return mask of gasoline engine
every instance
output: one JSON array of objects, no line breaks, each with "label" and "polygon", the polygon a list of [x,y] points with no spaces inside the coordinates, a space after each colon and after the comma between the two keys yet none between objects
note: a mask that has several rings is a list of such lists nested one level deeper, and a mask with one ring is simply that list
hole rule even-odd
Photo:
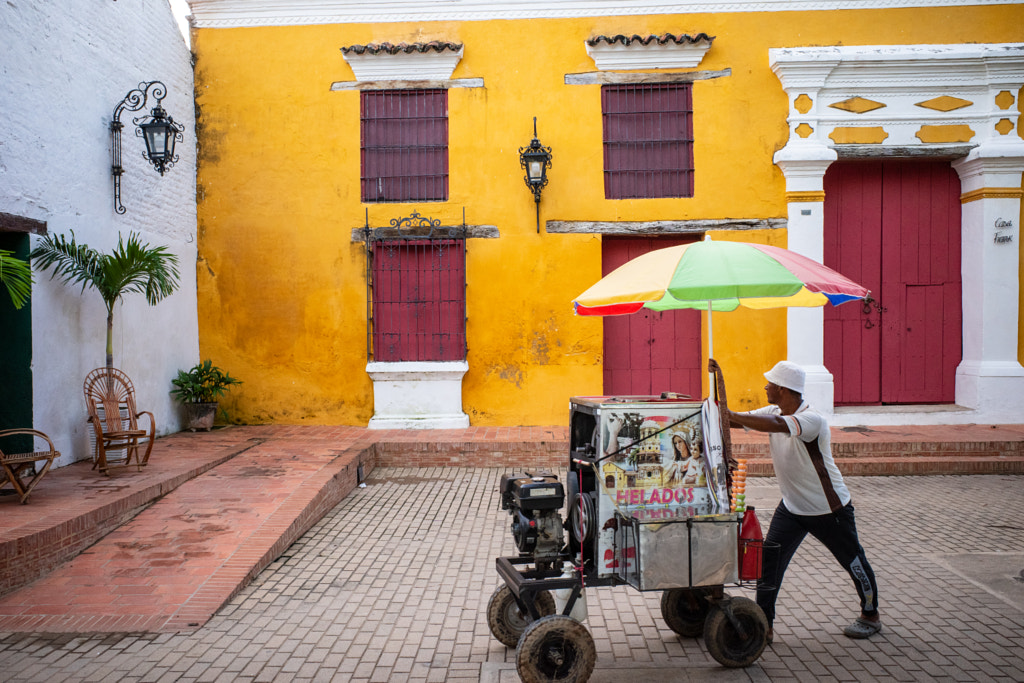
[{"label": "gasoline engine", "polygon": [[511,529],[515,544],[521,556],[532,556],[535,562],[542,564],[556,561],[564,546],[563,522],[559,512],[565,497],[563,486],[556,476],[549,472],[502,474],[501,481],[501,509],[508,510],[512,518]]}]

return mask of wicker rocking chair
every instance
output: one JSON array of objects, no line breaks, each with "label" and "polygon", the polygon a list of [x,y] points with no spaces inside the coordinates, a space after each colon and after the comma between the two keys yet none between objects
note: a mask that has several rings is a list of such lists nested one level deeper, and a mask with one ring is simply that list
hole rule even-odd
[{"label": "wicker rocking chair", "polygon": [[4,477],[0,482],[0,490],[10,483],[22,504],[26,503],[31,492],[49,470],[54,459],[60,456],[51,439],[40,430],[27,429],[11,429],[0,431],[0,464]]},{"label": "wicker rocking chair", "polygon": [[[84,384],[84,391],[95,442],[93,457],[93,468],[108,476],[111,467],[129,466],[134,462],[138,469],[147,464],[155,436],[155,422],[152,412],[136,410],[133,384],[126,374],[117,369],[102,367],[89,372]],[[148,430],[140,428],[139,419],[143,416],[148,416],[149,424]]]}]

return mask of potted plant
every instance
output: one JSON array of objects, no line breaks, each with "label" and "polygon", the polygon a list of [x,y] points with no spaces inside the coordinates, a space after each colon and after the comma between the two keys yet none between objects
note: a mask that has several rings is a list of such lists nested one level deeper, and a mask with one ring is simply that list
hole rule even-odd
[{"label": "potted plant", "polygon": [[215,365],[208,359],[198,364],[188,371],[179,370],[177,377],[171,380],[175,388],[169,392],[185,406],[188,428],[194,431],[198,429],[211,430],[218,410],[219,399],[232,385],[241,384],[241,380],[235,379]]}]

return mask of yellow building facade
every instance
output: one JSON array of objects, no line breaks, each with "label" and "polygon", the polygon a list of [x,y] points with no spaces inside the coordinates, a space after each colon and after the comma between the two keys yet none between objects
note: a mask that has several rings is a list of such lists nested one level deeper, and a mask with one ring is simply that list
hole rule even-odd
[{"label": "yellow building facade", "polygon": [[[602,277],[602,243],[625,235],[682,236],[767,243],[821,256],[819,214],[828,207],[821,177],[846,145],[858,157],[936,158],[959,166],[965,226],[973,220],[988,241],[997,218],[1016,225],[996,253],[1001,281],[975,288],[1010,300],[1015,317],[986,312],[976,354],[966,333],[954,403],[971,407],[973,419],[1000,414],[992,405],[1024,398],[1020,316],[1020,161],[1018,60],[1024,5],[1017,3],[872,3],[872,9],[852,9],[859,3],[785,2],[798,11],[773,11],[779,3],[685,3],[671,15],[657,5],[631,2],[628,14],[609,14],[601,3],[553,2],[526,9],[511,3],[402,3],[401,11],[386,4],[192,0],[198,152],[198,291],[201,353],[246,382],[224,402],[233,421],[366,425],[381,408],[381,395],[368,370],[368,298],[365,232],[416,212],[448,226],[466,224],[465,271],[466,365],[458,399],[470,425],[563,425],[570,396],[605,394],[603,319],[574,316],[572,299]],[[601,88],[609,83],[673,80],[692,84],[692,197],[606,199]],[[387,81],[387,88],[439,88],[447,91],[447,200],[367,203],[361,196],[360,94]],[[725,370],[732,409],[763,405],[763,371],[784,357],[804,362],[830,408],[833,388],[822,360],[821,312],[741,311],[714,314],[715,355]],[[999,48],[935,56],[1011,74],[979,94],[958,95],[968,81],[936,83],[935,95],[974,103],[957,109],[915,107],[915,136],[902,140],[897,129],[908,119],[877,77],[896,59],[928,62],[918,49],[925,46],[1009,46],[1010,64],[998,60]],[[461,53],[448,76],[418,76],[418,63],[437,61],[437,51],[408,52],[412,66],[385,65],[386,74],[362,77],[350,47],[457,45]],[[553,152],[539,207],[523,180],[519,151],[534,135],[534,116],[538,139]],[[872,89],[876,110],[818,106],[818,93]],[[828,58],[864,78],[832,83],[819,66]],[[972,163],[970,154],[995,141],[1009,150]],[[702,50],[692,65],[672,66],[683,50]],[[697,39],[670,41],[664,56],[651,49],[664,35]],[[1001,116],[991,114],[1002,91],[1012,98]],[[994,180],[988,158],[1010,159]],[[889,45],[899,54],[886,62],[886,49],[836,50]],[[990,263],[965,243],[963,258]],[[588,40],[620,36],[648,40],[606,40],[593,49]],[[966,303],[963,325],[974,329]],[[991,367],[1003,374],[988,385]],[[977,120],[956,117],[978,109]]]}]

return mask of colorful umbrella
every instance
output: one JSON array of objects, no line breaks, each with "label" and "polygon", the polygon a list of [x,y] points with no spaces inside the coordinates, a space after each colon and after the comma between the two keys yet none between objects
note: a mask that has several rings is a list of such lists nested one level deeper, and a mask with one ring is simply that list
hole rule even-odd
[{"label": "colorful umbrella", "polygon": [[783,248],[744,242],[713,241],[706,237],[704,241],[650,251],[628,262],[603,278],[576,298],[574,304],[577,315],[617,315],[633,313],[643,308],[658,311],[689,308],[708,310],[709,355],[713,356],[710,311],[731,311],[740,306],[755,309],[786,307],[817,307],[829,303],[836,305],[868,297],[868,290],[833,270],[809,258]]}]

